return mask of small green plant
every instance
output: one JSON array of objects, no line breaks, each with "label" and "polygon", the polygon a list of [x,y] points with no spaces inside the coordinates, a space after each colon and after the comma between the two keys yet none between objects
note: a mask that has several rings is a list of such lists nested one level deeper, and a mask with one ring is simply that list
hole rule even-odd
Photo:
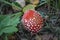
[{"label": "small green plant", "polygon": [[[13,34],[13,33],[18,31],[17,26],[18,23],[20,23],[20,18],[22,14],[23,13],[19,11],[19,12],[6,15],[7,14],[3,15],[0,11],[0,36],[3,36],[3,40],[8,40],[8,36]],[[21,10],[21,8],[18,3],[12,2],[8,2],[8,0],[0,0],[1,3],[7,4],[12,6],[13,9],[13,7],[19,10]],[[0,8],[0,10],[1,10],[1,9]]]},{"label": "small green plant", "polygon": [[4,35],[5,33],[5,37],[3,37],[7,40],[6,38],[9,34],[13,34],[13,33],[18,31],[18,29],[16,27],[19,22],[20,16],[22,15],[21,12],[19,12],[15,14],[5,15],[0,15],[0,36]]}]

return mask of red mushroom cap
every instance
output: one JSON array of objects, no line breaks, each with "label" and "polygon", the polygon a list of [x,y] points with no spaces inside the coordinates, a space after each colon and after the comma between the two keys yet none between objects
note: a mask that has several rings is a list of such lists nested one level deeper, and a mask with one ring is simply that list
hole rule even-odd
[{"label": "red mushroom cap", "polygon": [[29,10],[25,12],[22,18],[22,22],[25,28],[26,29],[32,32],[32,33],[36,33],[39,32],[43,25],[43,18],[42,17],[37,11],[33,10]]}]

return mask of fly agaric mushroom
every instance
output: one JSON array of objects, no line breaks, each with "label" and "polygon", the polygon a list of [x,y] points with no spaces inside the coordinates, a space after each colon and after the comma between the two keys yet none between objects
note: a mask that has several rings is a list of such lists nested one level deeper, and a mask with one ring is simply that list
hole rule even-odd
[{"label": "fly agaric mushroom", "polygon": [[22,18],[22,22],[25,28],[26,29],[32,32],[32,33],[36,33],[39,32],[43,25],[43,18],[42,17],[37,11],[33,10],[29,10],[25,12]]}]

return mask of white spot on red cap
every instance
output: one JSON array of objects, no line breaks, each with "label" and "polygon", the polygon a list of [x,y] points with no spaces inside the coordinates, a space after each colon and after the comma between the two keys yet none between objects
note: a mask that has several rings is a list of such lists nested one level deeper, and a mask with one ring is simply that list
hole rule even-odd
[{"label": "white spot on red cap", "polygon": [[31,29],[33,29],[32,26]]},{"label": "white spot on red cap", "polygon": [[37,30],[39,27],[36,27]]},{"label": "white spot on red cap", "polygon": [[32,26],[33,26],[33,25],[32,24]]},{"label": "white spot on red cap", "polygon": [[27,22],[26,18],[25,21],[26,22]]},{"label": "white spot on red cap", "polygon": [[34,31],[33,29],[32,31]]},{"label": "white spot on red cap", "polygon": [[40,26],[39,24],[38,26]]},{"label": "white spot on red cap", "polygon": [[30,20],[31,20],[31,19],[30,18]]},{"label": "white spot on red cap", "polygon": [[34,29],[36,29],[35,26]]},{"label": "white spot on red cap", "polygon": [[35,19],[35,18],[36,17],[32,18]]},{"label": "white spot on red cap", "polygon": [[37,26],[36,23],[35,26]]},{"label": "white spot on red cap", "polygon": [[31,25],[27,24],[28,27],[31,27],[29,26]]}]

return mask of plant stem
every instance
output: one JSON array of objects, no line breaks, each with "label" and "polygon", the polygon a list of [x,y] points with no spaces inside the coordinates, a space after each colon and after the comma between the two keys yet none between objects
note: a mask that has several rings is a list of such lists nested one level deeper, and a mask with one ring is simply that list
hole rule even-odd
[{"label": "plant stem", "polygon": [[9,35],[5,34],[4,34],[3,38],[4,36],[3,40],[8,40],[8,36]]},{"label": "plant stem", "polygon": [[9,37],[5,36],[5,40],[8,40],[8,38]]}]

